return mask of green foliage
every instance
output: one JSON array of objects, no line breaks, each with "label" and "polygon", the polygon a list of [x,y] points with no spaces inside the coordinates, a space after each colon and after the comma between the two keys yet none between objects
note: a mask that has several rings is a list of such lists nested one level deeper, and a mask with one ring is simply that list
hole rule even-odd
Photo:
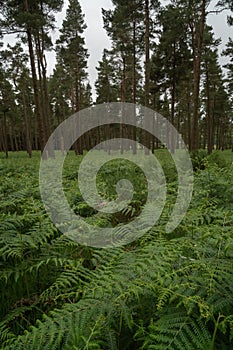
[{"label": "green foliage", "polygon": [[229,160],[227,156],[231,155],[230,152],[225,152],[223,153],[215,151],[208,157],[208,160],[212,163],[216,164],[219,168],[226,168],[229,164],[230,158],[229,156]]},{"label": "green foliage", "polygon": [[194,171],[199,170],[197,169],[203,170],[205,167],[207,152],[206,150],[198,150],[196,151],[192,151],[190,154],[193,166]]},{"label": "green foliage", "polygon": [[85,203],[80,203],[77,207],[77,213],[82,216],[85,217],[91,216],[95,213],[97,212],[91,207]]},{"label": "green foliage", "polygon": [[[172,164],[166,163],[165,151],[156,154],[164,169],[168,182],[167,203],[158,224],[139,240],[124,247],[112,249],[95,249],[82,246],[61,235],[53,225],[46,214],[39,195],[37,179],[38,161],[37,156],[30,160],[11,154],[8,160],[1,160],[0,169],[2,177],[1,188],[0,229],[0,287],[1,295],[0,316],[0,348],[5,350],[62,349],[178,349],[220,350],[233,348],[233,287],[232,260],[233,256],[232,173],[232,153],[224,152],[205,158],[205,169],[195,171],[195,190],[189,210],[179,227],[171,234],[167,235],[164,230],[177,189]],[[67,197],[73,208],[86,208],[77,188],[76,162],[73,156],[69,155],[65,166],[63,181]],[[99,175],[99,189],[107,189],[107,197],[115,195],[113,188],[115,171],[115,184],[119,179],[115,169],[120,165],[113,162],[111,166],[114,171],[106,174],[107,168],[103,168]],[[135,195],[131,205],[136,214],[145,199],[141,182],[143,174],[135,173],[134,180],[136,186]],[[102,214],[97,213],[87,218],[95,225],[109,225],[111,220]],[[223,168],[218,165],[215,157],[224,158],[227,165]],[[108,175],[111,183],[108,188]],[[129,171],[136,170],[130,166]]]}]

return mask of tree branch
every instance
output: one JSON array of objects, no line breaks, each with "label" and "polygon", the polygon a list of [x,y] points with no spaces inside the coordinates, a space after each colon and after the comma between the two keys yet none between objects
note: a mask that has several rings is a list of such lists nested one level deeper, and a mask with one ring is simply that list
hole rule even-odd
[{"label": "tree branch", "polygon": [[11,31],[7,31],[3,32],[5,31],[0,31],[0,35],[7,35],[21,33],[25,33],[26,35],[26,30],[9,30]]},{"label": "tree branch", "polygon": [[230,10],[229,9],[228,7],[225,7],[219,10],[215,10],[209,11],[208,10],[207,15],[210,14],[217,14],[221,13],[226,10]]}]

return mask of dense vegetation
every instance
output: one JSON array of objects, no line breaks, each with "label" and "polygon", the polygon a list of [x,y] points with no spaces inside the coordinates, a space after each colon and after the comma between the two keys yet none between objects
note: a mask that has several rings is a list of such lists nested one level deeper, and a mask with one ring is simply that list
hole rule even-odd
[{"label": "dense vegetation", "polygon": [[[233,0],[219,0],[214,4],[209,0],[133,0],[112,0],[112,9],[102,9],[103,26],[111,42],[111,49],[105,50],[97,68],[96,97],[94,101],[87,71],[89,54],[85,44],[85,18],[78,0],[0,0],[1,9],[0,24],[0,294],[0,350],[46,350],[97,349],[129,350],[134,349],[183,350],[225,350],[233,348],[233,133],[233,42],[230,37],[223,51],[219,50],[221,38],[216,38],[213,28],[208,25],[209,15],[217,16],[225,10],[229,26],[233,25]],[[104,104],[103,120],[94,128],[73,142],[72,149],[68,150],[66,139],[73,139],[73,132],[82,130],[84,122],[74,126],[67,137],[61,132],[58,141],[43,153],[43,164],[55,163],[60,142],[63,154],[68,151],[63,170],[63,184],[67,199],[72,209],[88,223],[101,230],[114,227],[124,234],[125,225],[139,215],[145,206],[149,192],[144,172],[136,165],[123,159],[111,160],[98,171],[97,188],[104,201],[117,199],[116,183],[123,178],[130,180],[134,187],[132,200],[126,208],[114,213],[104,214],[86,203],[78,186],[78,167],[86,153],[95,146],[99,155],[102,141],[118,138],[114,146],[119,147],[119,138],[137,141],[145,147],[145,155],[151,150],[159,160],[166,178],[167,190],[166,203],[158,222],[143,236],[131,243],[108,249],[95,248],[79,244],[61,233],[48,216],[43,203],[39,187],[39,167],[41,154],[51,133],[69,116],[95,104]],[[174,154],[181,144],[172,133],[172,128],[153,113],[153,127],[142,129],[147,123],[147,114],[140,105],[158,112],[175,127],[189,149],[195,174],[193,195],[190,207],[182,221],[174,231],[167,234],[165,228],[172,212],[178,192],[177,171],[169,151]],[[106,111],[111,109],[111,102],[121,102],[117,122],[110,123]],[[57,53],[53,74],[48,74],[46,56],[51,49]],[[125,103],[131,103],[136,128],[129,125],[125,113]],[[125,147],[121,142],[121,153],[137,151],[136,142],[128,142]],[[56,16],[65,6],[61,27],[56,28]],[[152,134],[154,129],[167,136],[164,144]],[[8,35],[15,35],[15,45],[7,45]],[[226,58],[226,65],[220,64],[219,53]],[[50,189],[48,182],[48,189],[56,200],[57,192]],[[71,223],[64,220],[64,226]],[[30,158],[25,157],[26,150]]]},{"label": "dense vegetation", "polygon": [[[0,219],[0,290],[1,298],[0,349],[42,349],[207,349],[230,349],[233,345],[233,276],[232,272],[233,242],[233,177],[232,152],[213,152],[209,157],[204,151],[192,154],[195,173],[195,188],[191,205],[183,221],[173,233],[166,234],[164,229],[176,196],[176,171],[166,150],[157,150],[156,155],[163,167],[167,180],[168,191],[166,204],[159,222],[141,239],[121,248],[107,249],[97,249],[81,246],[60,233],[48,218],[39,195],[38,181],[39,153],[34,153],[32,159],[26,159],[23,153],[10,153],[8,160],[0,159],[1,182]],[[103,227],[114,225],[132,219],[128,212],[106,215],[94,212],[86,206],[81,197],[77,185],[77,166],[82,158],[73,156],[72,151],[67,157],[64,169],[63,181],[67,197],[72,207],[93,224]],[[98,177],[98,187],[108,194],[108,198],[114,195],[112,188],[117,178],[116,168],[126,169],[135,182],[135,202],[143,205],[145,193],[142,172],[135,173],[134,165],[113,160],[107,170],[104,166]]]}]

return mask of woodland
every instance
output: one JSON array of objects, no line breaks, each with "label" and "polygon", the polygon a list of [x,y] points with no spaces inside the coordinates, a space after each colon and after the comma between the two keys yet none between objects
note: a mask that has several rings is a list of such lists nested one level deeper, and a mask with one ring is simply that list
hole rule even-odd
[{"label": "woodland", "polygon": [[[5,350],[72,350],[108,350],[154,349],[163,350],[227,350],[233,347],[233,39],[229,38],[224,49],[220,50],[221,38],[216,37],[213,28],[207,24],[209,16],[217,16],[226,11],[229,29],[233,24],[233,4],[230,0],[209,1],[205,0],[112,0],[112,10],[102,8],[103,26],[111,42],[111,49],[105,49],[96,68],[98,73],[95,87],[91,86],[88,75],[88,49],[85,42],[85,15],[78,0],[69,0],[61,26],[57,29],[56,16],[64,7],[64,0],[0,0],[0,280],[0,349]],[[67,154],[62,175],[63,186],[67,200],[73,211],[96,228],[122,227],[139,215],[147,200],[148,192],[145,176],[139,167],[122,159],[110,162],[99,171],[97,185],[99,192],[106,201],[117,199],[116,184],[122,176],[133,182],[133,199],[128,207],[118,212],[107,214],[97,211],[86,203],[78,186],[77,167],[91,148],[107,139],[126,137],[147,147],[158,160],[165,175],[167,191],[166,202],[159,220],[145,235],[131,243],[108,249],[79,244],[61,233],[48,216],[42,200],[39,185],[39,170],[42,152],[51,134],[59,124],[75,113],[99,104],[107,105],[113,102],[130,103],[147,107],[161,114],[176,128],[187,146],[193,166],[194,188],[191,203],[182,221],[174,231],[167,233],[165,229],[178,194],[177,170],[171,155],[176,150],[164,147],[161,141],[142,129],[114,124],[104,128],[98,127],[78,139]],[[47,52],[56,51],[56,62],[52,74],[48,74]],[[55,148],[43,156],[46,162],[55,157]],[[8,34],[15,34],[15,44],[5,44]],[[54,29],[59,32],[58,39],[53,40]],[[92,97],[94,87],[97,98]]]},{"label": "woodland", "polygon": [[[98,76],[95,84],[96,92],[96,102],[92,98],[92,91],[87,74],[88,50],[85,45],[84,33],[86,28],[85,17],[78,1],[70,0],[56,43],[52,43],[51,34],[56,27],[55,14],[62,10],[63,1],[1,1],[1,33],[3,43],[4,34],[15,33],[18,39],[15,44],[2,48],[0,52],[1,62],[0,69],[1,81],[0,90],[1,134],[0,151],[4,152],[26,150],[31,157],[32,150],[43,150],[47,140],[54,128],[70,115],[95,103],[126,102],[143,105],[151,108],[165,117],[174,125],[183,138],[190,150],[207,149],[209,154],[215,149],[232,149],[232,77],[233,43],[231,37],[221,53],[218,48],[222,38],[215,38],[213,30],[207,23],[208,16],[218,16],[219,12],[227,11],[229,27],[232,23],[231,12],[233,2],[222,0],[210,11],[210,1],[197,1],[175,0],[166,5],[154,0],[113,1],[113,10],[102,9],[104,27],[113,47],[109,50],[104,49],[102,58],[97,67]],[[56,50],[56,64],[52,75],[48,76],[47,71],[46,51]],[[78,141],[74,146],[76,154],[81,154],[90,147],[87,139]],[[153,149],[160,146],[156,140],[151,140],[146,137],[147,147]],[[227,58],[227,63],[222,66],[219,62],[219,54]],[[131,137],[142,141],[143,136],[134,131]],[[96,138],[101,137],[96,129]]]}]

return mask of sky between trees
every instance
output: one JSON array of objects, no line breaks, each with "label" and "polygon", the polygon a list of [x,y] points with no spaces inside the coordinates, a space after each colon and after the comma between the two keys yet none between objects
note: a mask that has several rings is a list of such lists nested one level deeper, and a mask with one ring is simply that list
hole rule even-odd
[{"label": "sky between trees", "polygon": [[[93,98],[96,99],[96,94],[94,84],[97,78],[97,72],[96,68],[100,60],[104,49],[110,49],[111,43],[103,27],[103,22],[101,10],[103,8],[107,10],[113,8],[112,0],[79,0],[80,4],[85,17],[85,21],[87,25],[87,28],[84,33],[87,48],[90,55],[88,61],[88,68],[89,78],[92,88]],[[221,38],[222,42],[219,46],[219,59],[221,64],[225,64],[229,58],[221,56],[221,51],[224,49],[229,37],[233,37],[233,27],[227,26],[227,16],[230,12],[227,10],[217,15],[213,14],[208,16],[207,23],[213,26],[216,38]],[[57,28],[52,35],[53,41],[55,42],[59,35],[58,27],[60,28],[65,17],[65,13],[67,9],[69,1],[65,0],[62,12],[56,14],[56,24]],[[48,69],[48,74],[52,74],[56,61],[56,55],[54,51],[47,53]],[[13,44],[15,41],[15,35],[7,35],[4,41],[5,45],[8,43]],[[212,0],[209,8],[213,10],[217,2]],[[160,4],[165,5],[169,3],[169,0],[162,0]]]}]

